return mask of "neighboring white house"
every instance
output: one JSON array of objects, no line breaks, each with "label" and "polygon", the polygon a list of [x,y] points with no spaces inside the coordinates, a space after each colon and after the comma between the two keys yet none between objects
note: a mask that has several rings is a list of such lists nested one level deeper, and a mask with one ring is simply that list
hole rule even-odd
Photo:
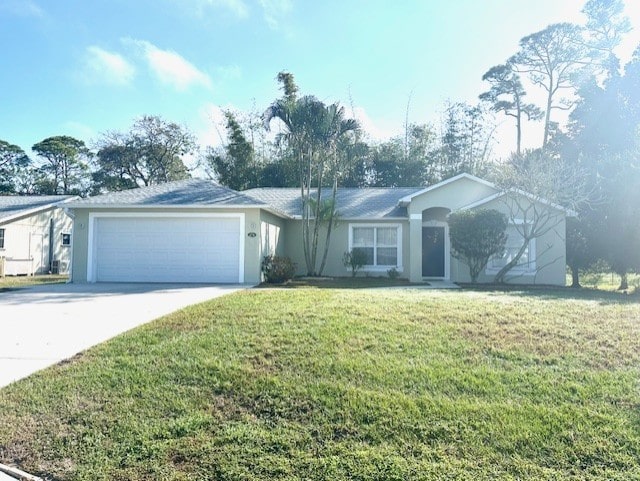
[{"label": "neighboring white house", "polygon": [[73,219],[63,208],[65,203],[78,197],[57,195],[55,196],[0,196],[0,258],[4,258],[5,275],[28,275],[52,273],[68,274],[71,262],[71,250]]}]

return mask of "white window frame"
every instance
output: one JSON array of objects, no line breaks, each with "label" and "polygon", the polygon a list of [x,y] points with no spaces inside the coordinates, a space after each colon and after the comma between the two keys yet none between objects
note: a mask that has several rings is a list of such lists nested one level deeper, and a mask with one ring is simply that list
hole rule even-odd
[{"label": "white window frame", "polygon": [[0,249],[1,250],[5,250],[6,235],[6,231],[5,228],[0,228],[0,233],[2,234],[0,237],[1,242]]},{"label": "white window frame", "polygon": [[353,232],[354,228],[374,228],[374,262],[377,262],[377,228],[395,228],[397,233],[396,236],[396,246],[397,252],[396,265],[379,265],[375,264],[371,265],[366,265],[362,267],[361,271],[378,272],[385,272],[393,268],[394,268],[399,272],[403,272],[403,258],[402,251],[403,237],[402,224],[396,223],[349,223],[348,242],[348,250],[349,252],[354,248],[353,243]]},{"label": "white window frame", "polygon": [[[64,247],[70,247],[72,242],[71,235],[72,234],[64,232],[62,233],[61,234],[61,245]],[[65,236],[68,236],[69,241],[68,243],[64,243],[64,240]]]},{"label": "white window frame", "polygon": [[[537,271],[537,260],[536,237],[530,240],[528,248],[529,250],[528,254],[529,260],[528,265],[515,265],[510,271],[521,276],[536,275]],[[485,272],[487,274],[497,274],[501,268],[491,266],[493,256],[486,265]],[[520,219],[516,219],[509,223],[508,228],[517,228],[516,226],[524,224],[524,220]]]}]

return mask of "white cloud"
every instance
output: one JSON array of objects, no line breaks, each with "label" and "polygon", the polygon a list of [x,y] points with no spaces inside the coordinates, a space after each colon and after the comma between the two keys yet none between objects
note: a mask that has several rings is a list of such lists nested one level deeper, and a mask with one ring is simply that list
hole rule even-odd
[{"label": "white cloud", "polygon": [[86,143],[90,143],[93,139],[97,138],[97,132],[91,127],[87,125],[80,122],[74,121],[68,121],[63,124],[64,130],[74,137],[82,140]]},{"label": "white cloud", "polygon": [[41,18],[45,16],[45,12],[41,7],[31,0],[3,0],[0,4],[0,10],[5,11],[18,16],[27,17],[36,17]]},{"label": "white cloud", "polygon": [[198,125],[195,132],[198,139],[198,143],[203,146],[218,147],[223,145],[226,138],[226,133],[225,129],[226,121],[224,115],[224,110],[234,110],[233,106],[223,107],[210,103],[206,103],[199,111]]},{"label": "white cloud", "polygon": [[204,155],[209,147],[216,149],[225,145],[226,141],[226,135],[224,111],[227,110],[238,111],[231,105],[224,107],[209,102],[202,105],[198,112],[197,117],[193,118],[189,124],[196,137],[198,143],[201,147],[198,155],[186,160],[192,169],[192,175],[195,177],[206,178],[212,175],[211,168],[204,162]]},{"label": "white cloud", "polygon": [[351,114],[359,123],[362,131],[374,141],[384,141],[388,140],[392,137],[400,134],[401,130],[399,127],[385,126],[380,123],[373,120],[367,113],[363,107],[354,106]]},{"label": "white cloud", "polygon": [[135,76],[135,68],[119,54],[105,50],[96,46],[89,46],[86,50],[86,57],[84,75],[85,80],[92,83],[98,83],[103,82],[115,85],[129,85]]},{"label": "white cloud", "polygon": [[241,0],[204,0],[204,2],[210,5],[217,7],[225,8],[235,14],[240,18],[244,18],[248,16],[249,10],[246,4]]},{"label": "white cloud", "polygon": [[212,88],[212,82],[208,75],[200,70],[180,55],[174,51],[161,49],[147,41],[126,39],[124,43],[132,43],[141,49],[150,68],[160,81],[173,87],[180,91],[187,90],[190,86],[199,85],[208,88]]},{"label": "white cloud", "polygon": [[[249,9],[244,0],[191,0],[192,5],[191,12],[199,16],[205,16],[207,8],[214,8],[225,9],[234,15],[239,18],[246,18],[249,14]],[[174,0],[180,7],[184,7],[186,0]]]},{"label": "white cloud", "polygon": [[268,25],[273,29],[277,29],[283,18],[292,10],[293,6],[291,0],[258,0],[263,10],[263,15]]}]

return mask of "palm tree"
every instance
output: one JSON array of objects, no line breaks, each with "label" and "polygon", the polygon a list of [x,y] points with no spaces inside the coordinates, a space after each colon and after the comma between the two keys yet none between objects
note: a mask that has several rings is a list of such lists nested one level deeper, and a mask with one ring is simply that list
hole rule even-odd
[{"label": "palm tree", "polygon": [[[332,228],[336,217],[336,205],[337,182],[340,171],[338,147],[338,140],[349,132],[358,129],[356,120],[344,118],[344,109],[336,103],[328,106],[313,96],[296,97],[294,92],[285,93],[285,97],[277,100],[266,110],[262,118],[268,130],[273,119],[279,119],[285,128],[279,136],[279,141],[284,141],[293,153],[298,169],[301,193],[304,256],[308,275],[321,275],[325,265]],[[324,253],[320,269],[316,271],[316,264],[319,230],[321,222],[328,222]],[[332,191],[330,200],[322,199],[322,190],[327,176],[331,179]]]},{"label": "palm tree", "polygon": [[[319,275],[321,275],[325,266],[328,253],[331,233],[337,213],[336,210],[336,200],[338,179],[340,176],[342,164],[342,157],[339,151],[340,140],[350,132],[355,132],[359,129],[359,125],[355,119],[345,119],[344,108],[335,103],[325,108],[323,123],[324,130],[324,143],[332,186],[331,198],[327,205],[328,223],[323,255],[319,271]],[[320,191],[316,196],[320,203]],[[321,182],[319,182],[318,191],[321,189]],[[314,244],[314,252],[316,247]]]}]

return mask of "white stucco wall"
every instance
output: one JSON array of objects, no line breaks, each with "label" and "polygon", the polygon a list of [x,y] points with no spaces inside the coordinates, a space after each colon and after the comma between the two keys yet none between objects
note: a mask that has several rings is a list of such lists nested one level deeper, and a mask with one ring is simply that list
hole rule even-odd
[{"label": "white stucco wall", "polygon": [[[535,253],[536,270],[515,269],[508,273],[505,279],[506,283],[549,285],[565,286],[566,282],[566,219],[563,212],[553,209],[553,214],[548,224],[549,228],[547,232],[533,240]],[[452,258],[451,263],[452,279],[461,282],[470,282],[468,266],[458,259]],[[479,207],[483,209],[494,209],[505,214],[509,218],[510,210],[504,199],[497,199]],[[484,269],[478,278],[478,282],[482,283],[493,282],[498,270],[489,268]],[[551,209],[550,207],[539,205],[538,210]]]},{"label": "white stucco wall", "polygon": [[[401,264],[398,269],[401,278],[408,278],[410,258],[409,247],[409,225],[407,219],[383,219],[361,220],[340,219],[337,225],[332,229],[326,263],[322,274],[328,276],[342,277],[351,275],[351,270],[343,265],[343,254],[349,250],[349,234],[350,226],[400,226],[401,236]],[[284,247],[285,255],[291,258],[297,265],[297,275],[303,275],[307,274],[302,237],[302,220],[287,220]],[[316,267],[320,266],[325,246],[326,228],[322,227],[320,231]],[[366,267],[361,270],[359,275],[386,276],[389,267],[371,269]]]}]

